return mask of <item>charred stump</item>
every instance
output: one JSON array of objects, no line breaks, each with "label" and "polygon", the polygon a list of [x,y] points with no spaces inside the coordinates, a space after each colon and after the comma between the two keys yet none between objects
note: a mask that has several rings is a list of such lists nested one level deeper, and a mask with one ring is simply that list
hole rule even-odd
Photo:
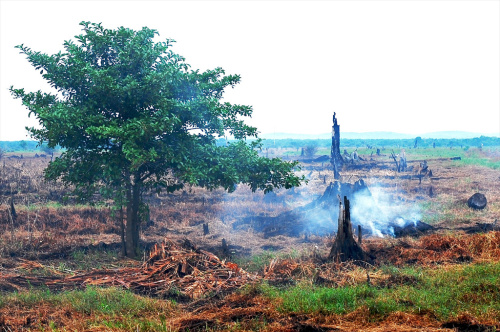
[{"label": "charred stump", "polygon": [[223,238],[221,242],[221,248],[223,257],[224,256],[229,256],[230,252],[229,249],[229,247],[225,238]]},{"label": "charred stump", "polygon": [[338,230],[335,241],[328,257],[331,260],[340,261],[342,262],[351,260],[368,262],[371,261],[370,257],[364,252],[354,238],[353,230],[350,218],[350,203],[346,196],[344,196],[344,206],[342,206],[342,202],[339,202],[339,211]]},{"label": "charred stump", "polygon": [[470,209],[471,208],[477,210],[481,210],[485,208],[487,204],[487,200],[484,194],[478,193],[476,193],[470,197],[467,202],[467,203]]},{"label": "charred stump", "polygon": [[400,166],[398,162],[397,157],[394,152],[393,150],[391,153],[391,157],[392,157],[395,163],[398,174],[400,171]]},{"label": "charred stump", "polygon": [[15,222],[17,219],[17,213],[14,204],[13,196],[11,196],[10,201],[10,214],[13,222]]},{"label": "charred stump", "polygon": [[340,171],[343,165],[343,159],[340,153],[340,130],[337,121],[336,117],[336,113],[334,111],[333,119],[332,134],[331,157],[331,163],[333,167],[334,177],[336,180],[340,179]]},{"label": "charred stump", "polygon": [[362,243],[362,229],[361,225],[358,225],[358,244],[361,245]]}]

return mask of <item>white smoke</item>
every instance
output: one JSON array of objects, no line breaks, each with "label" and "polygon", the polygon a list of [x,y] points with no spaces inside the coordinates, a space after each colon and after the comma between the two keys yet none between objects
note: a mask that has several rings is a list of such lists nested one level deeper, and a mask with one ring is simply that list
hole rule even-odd
[{"label": "white smoke", "polygon": [[360,224],[364,228],[370,230],[373,235],[381,237],[385,235],[389,235],[394,236],[394,226],[403,228],[412,224],[416,226],[421,217],[419,206],[416,204],[408,204],[394,199],[381,188],[377,186],[372,186],[369,190],[364,190],[354,193],[351,202],[351,220],[354,225]]},{"label": "white smoke", "polygon": [[[300,205],[304,201],[301,195],[289,195],[281,193],[272,201],[266,200],[262,194],[252,193],[244,188],[239,188],[238,191],[225,197],[223,207],[220,212],[220,217],[223,221],[234,220],[232,227],[234,231],[253,229],[266,235],[269,230],[276,229],[277,233],[292,236],[299,236],[303,234],[326,235],[335,233],[338,228],[338,216],[339,208],[338,193],[346,193],[350,201],[351,221],[355,231],[360,224],[364,235],[381,237],[400,235],[406,231],[412,230],[401,230],[409,226],[416,226],[421,219],[421,213],[418,205],[414,203],[403,202],[395,198],[382,187],[375,185],[369,187],[352,184],[335,184],[321,196],[314,199],[306,205]],[[353,193],[349,188],[362,188]],[[259,210],[258,214],[253,212]]]}]

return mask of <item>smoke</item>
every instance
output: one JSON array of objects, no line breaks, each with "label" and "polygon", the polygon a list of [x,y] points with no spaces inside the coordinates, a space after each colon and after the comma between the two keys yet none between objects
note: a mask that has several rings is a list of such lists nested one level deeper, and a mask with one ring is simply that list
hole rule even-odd
[{"label": "smoke", "polygon": [[299,219],[307,220],[304,230],[312,234],[323,235],[329,233],[336,232],[338,228],[339,197],[347,196],[350,201],[351,222],[356,229],[359,224],[361,226],[364,234],[381,237],[386,236],[395,236],[408,226],[417,226],[421,218],[420,210],[418,205],[405,203],[395,199],[381,187],[375,186],[368,188],[364,182],[361,180],[353,184],[336,182],[329,186],[323,195],[316,201],[300,209],[294,211]]},{"label": "smoke", "polygon": [[[304,198],[300,193],[283,192],[265,197],[242,190],[232,194],[232,199],[225,199],[224,208],[220,213],[236,221],[231,225],[234,231],[251,229],[263,233],[264,237],[270,237],[278,235],[297,237],[305,234],[326,235],[335,233],[338,229],[339,197],[347,196],[350,201],[351,221],[356,230],[360,224],[364,235],[377,237],[407,235],[411,232],[422,227],[419,205],[401,202],[385,191],[383,187],[375,186],[368,188],[362,179],[353,184],[337,182],[331,183],[322,195],[306,205],[296,207],[290,210],[291,206],[299,204]],[[412,231],[410,226],[414,226]]]},{"label": "smoke", "polygon": [[351,220],[354,225],[359,224],[364,228],[370,231],[372,235],[381,237],[385,235],[395,236],[394,231],[395,227],[403,228],[409,226],[417,226],[417,222],[420,221],[421,217],[419,206],[415,204],[406,204],[400,201],[395,200],[380,187],[374,186],[367,190],[362,190],[354,193],[351,202]]}]

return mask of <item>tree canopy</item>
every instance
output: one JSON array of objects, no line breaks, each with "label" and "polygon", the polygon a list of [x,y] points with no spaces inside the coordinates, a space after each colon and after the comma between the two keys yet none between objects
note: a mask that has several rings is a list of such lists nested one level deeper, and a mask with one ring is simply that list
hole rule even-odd
[{"label": "tree canopy", "polygon": [[[257,152],[259,140],[246,144],[246,137],[257,137],[257,129],[245,124],[244,118],[252,115],[251,106],[233,104],[223,101],[224,90],[239,83],[240,75],[226,75],[222,68],[204,71],[192,70],[183,57],[171,51],[173,40],[155,42],[158,31],[145,27],[138,31],[122,27],[112,30],[91,22],[81,22],[83,33],[64,43],[64,51],[49,56],[23,45],[16,46],[55,91],[49,92],[27,92],[22,89],[11,87],[11,94],[22,102],[39,121],[40,126],[27,128],[34,139],[53,148],[61,146],[63,153],[50,163],[44,174],[49,179],[60,179],[67,184],[73,185],[80,197],[87,197],[98,190],[107,197],[113,197],[119,206],[126,206],[127,219],[126,246],[128,257],[138,254],[139,226],[141,221],[142,195],[148,189],[175,191],[189,184],[211,189],[221,187],[231,192],[238,183],[248,184],[254,190],[261,189],[267,192],[280,187],[290,188],[301,184],[301,179],[292,172],[298,163],[260,157]],[[238,140],[222,147],[216,144],[217,139],[228,134],[233,136]]]}]

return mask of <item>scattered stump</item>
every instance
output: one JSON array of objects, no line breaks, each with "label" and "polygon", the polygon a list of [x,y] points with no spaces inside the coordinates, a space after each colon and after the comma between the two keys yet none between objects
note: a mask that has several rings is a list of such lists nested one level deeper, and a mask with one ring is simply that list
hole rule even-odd
[{"label": "scattered stump", "polygon": [[417,237],[427,233],[435,229],[434,227],[424,222],[417,220],[418,221],[408,222],[404,221],[406,224],[401,225],[396,222],[389,223],[389,229],[392,229],[393,233],[389,235],[396,237],[402,237],[406,236]]},{"label": "scattered stump", "polygon": [[13,222],[15,222],[17,219],[17,213],[14,204],[13,198],[11,195],[10,202],[10,214]]},{"label": "scattered stump", "polygon": [[339,213],[338,230],[335,241],[328,257],[331,260],[342,262],[351,261],[351,260],[356,261],[370,262],[371,260],[369,256],[365,253],[355,240],[353,235],[352,224],[350,218],[350,203],[346,196],[344,196],[344,208],[341,202],[339,202]]},{"label": "scattered stump", "polygon": [[484,194],[478,193],[476,193],[470,197],[467,202],[467,203],[470,209],[471,208],[477,210],[481,210],[485,208],[487,204],[487,200]]},{"label": "scattered stump", "polygon": [[331,157],[331,163],[333,168],[334,176],[336,180],[340,179],[340,171],[344,163],[344,161],[340,153],[340,127],[337,122],[336,115],[334,111],[333,119],[332,134]]},{"label": "scattered stump", "polygon": [[230,254],[229,249],[229,247],[227,243],[226,239],[223,238],[221,242],[221,245],[222,253],[224,256],[228,256]]}]

